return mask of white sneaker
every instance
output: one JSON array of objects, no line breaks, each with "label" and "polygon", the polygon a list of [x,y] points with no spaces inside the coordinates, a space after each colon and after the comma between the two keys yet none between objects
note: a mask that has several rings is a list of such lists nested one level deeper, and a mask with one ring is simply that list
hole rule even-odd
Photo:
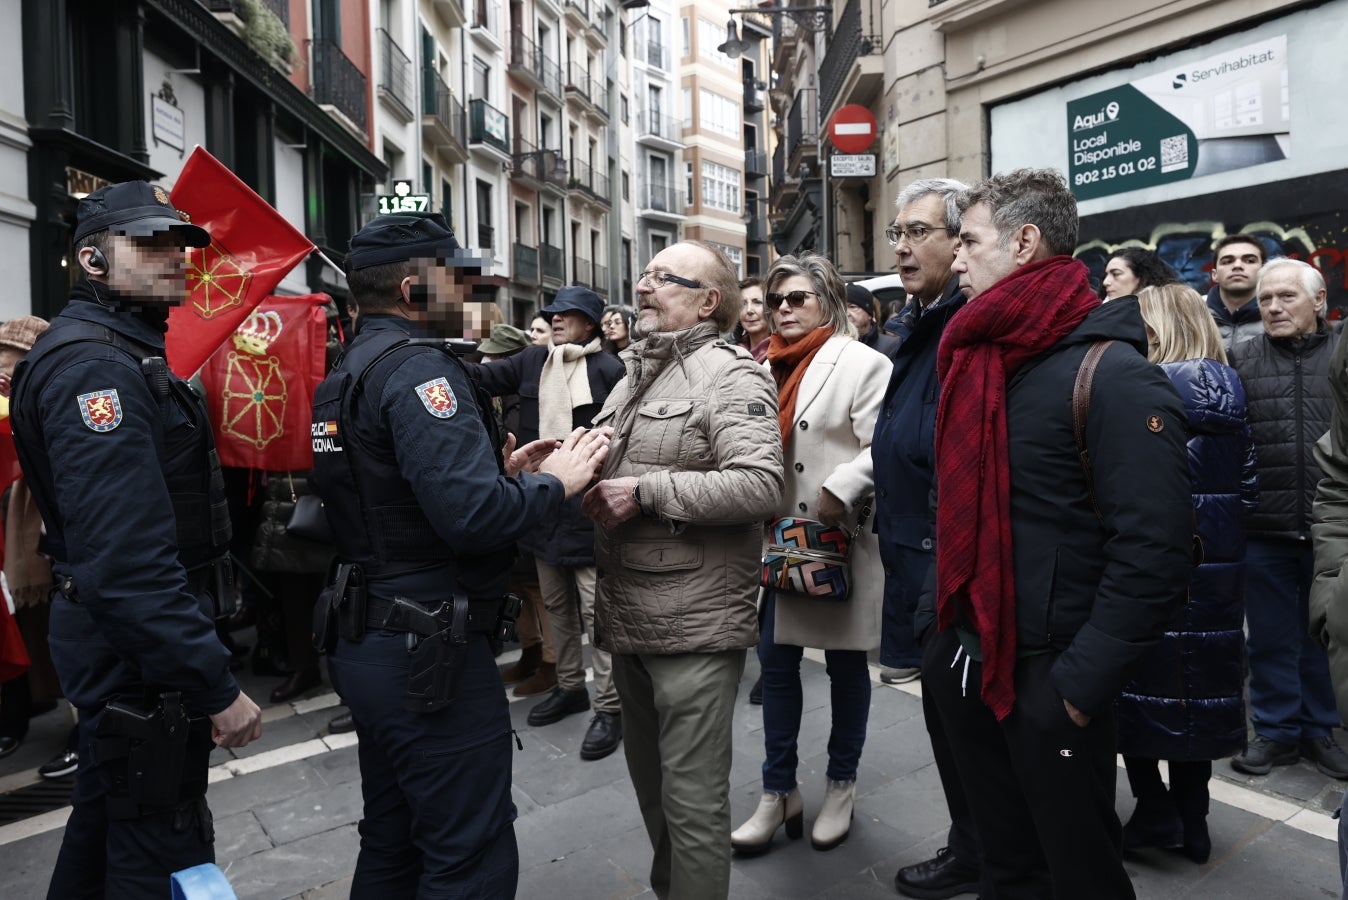
[{"label": "white sneaker", "polygon": [[911,682],[920,678],[921,672],[920,668],[914,667],[897,667],[881,666],[881,681],[886,684],[899,684]]}]

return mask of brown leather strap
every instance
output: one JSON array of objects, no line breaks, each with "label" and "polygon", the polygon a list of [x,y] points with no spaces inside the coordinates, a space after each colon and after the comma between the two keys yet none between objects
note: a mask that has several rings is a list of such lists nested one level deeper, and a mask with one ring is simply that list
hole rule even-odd
[{"label": "brown leather strap", "polygon": [[1093,473],[1085,438],[1085,431],[1090,405],[1091,392],[1095,371],[1103,355],[1114,341],[1110,340],[1092,344],[1084,356],[1077,373],[1072,395],[1072,410],[1074,435],[1080,462],[1085,478],[1089,499],[1098,519],[1103,522],[1103,518],[1095,491]]}]

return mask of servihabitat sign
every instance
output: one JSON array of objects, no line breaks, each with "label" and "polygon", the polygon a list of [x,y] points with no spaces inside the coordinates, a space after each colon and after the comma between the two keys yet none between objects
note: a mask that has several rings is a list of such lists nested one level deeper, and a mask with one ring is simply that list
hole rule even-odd
[{"label": "servihabitat sign", "polygon": [[1078,200],[1086,200],[1286,158],[1291,149],[1285,34],[1068,102],[1069,182]]}]

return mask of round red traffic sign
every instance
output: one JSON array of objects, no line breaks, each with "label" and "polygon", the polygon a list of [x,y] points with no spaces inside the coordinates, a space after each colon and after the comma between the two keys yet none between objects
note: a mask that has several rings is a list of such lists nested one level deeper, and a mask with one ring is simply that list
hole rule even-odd
[{"label": "round red traffic sign", "polygon": [[839,108],[830,121],[829,128],[829,137],[834,146],[843,153],[855,154],[864,152],[873,144],[878,130],[877,120],[866,107],[856,104],[850,104]]}]

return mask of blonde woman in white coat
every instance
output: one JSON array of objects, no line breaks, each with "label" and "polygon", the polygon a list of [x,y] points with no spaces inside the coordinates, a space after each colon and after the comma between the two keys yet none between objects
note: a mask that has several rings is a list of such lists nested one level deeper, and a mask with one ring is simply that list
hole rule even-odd
[{"label": "blonde woman in white coat", "polygon": [[[846,313],[845,288],[831,262],[821,255],[779,258],[765,277],[765,305],[776,319],[767,362],[778,385],[786,486],[784,504],[778,515],[808,518],[839,525],[850,534],[873,492],[872,433],[892,366],[890,359],[861,343]],[[763,794],[755,814],[732,834],[732,846],[740,853],[763,852],[783,824],[792,839],[803,834],[803,804],[797,782],[797,739],[803,710],[799,667],[804,647],[824,649],[831,686],[832,727],[827,747],[829,758],[824,798],[810,835],[815,849],[828,851],[849,835],[857,768],[865,736],[871,689],[866,653],[880,644],[883,575],[876,539],[867,521],[853,543],[850,559],[852,586],[848,600],[837,603],[768,589],[764,592],[759,657],[763,673],[764,742]]]}]

